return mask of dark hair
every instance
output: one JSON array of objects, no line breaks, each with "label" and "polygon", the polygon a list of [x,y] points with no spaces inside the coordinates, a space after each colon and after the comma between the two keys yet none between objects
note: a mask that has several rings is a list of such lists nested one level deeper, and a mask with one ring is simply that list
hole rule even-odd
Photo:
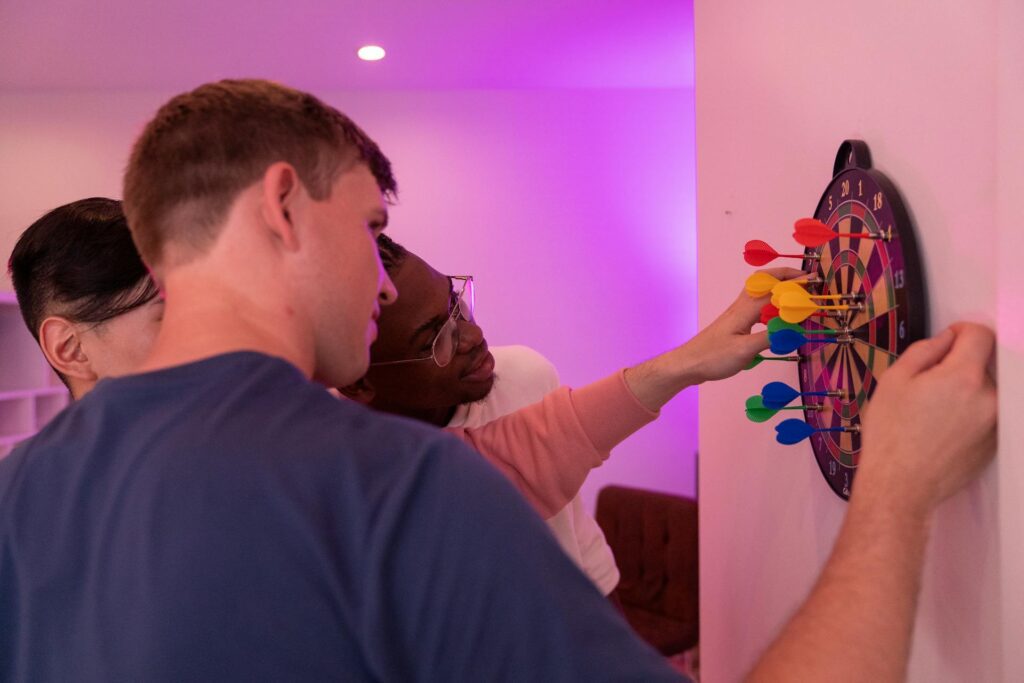
[{"label": "dark hair", "polygon": [[404,261],[409,251],[382,232],[377,238],[377,245],[381,261],[389,275],[393,275],[395,271]]},{"label": "dark hair", "polygon": [[309,94],[263,80],[226,80],[204,85],[173,98],[160,109],[134,144],[124,181],[125,210],[142,258],[153,266],[161,261],[164,246],[171,241],[201,253],[214,241],[232,203],[243,189],[257,182],[269,165],[283,160],[294,166],[305,188],[315,200],[326,200],[338,175],[360,162],[367,164],[382,191],[390,198],[398,191],[389,162],[376,144],[348,117]]},{"label": "dark hair", "polygon": [[128,312],[152,300],[159,293],[135,247],[119,200],[96,197],[80,200],[54,209],[35,222],[20,236],[10,258],[9,269],[21,312],[28,329],[38,342],[40,324],[48,315],[60,315],[76,322],[98,324]]}]

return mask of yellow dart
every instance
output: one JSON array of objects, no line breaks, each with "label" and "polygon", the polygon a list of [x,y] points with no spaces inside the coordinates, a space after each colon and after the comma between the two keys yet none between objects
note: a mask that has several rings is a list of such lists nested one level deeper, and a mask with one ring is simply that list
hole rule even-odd
[{"label": "yellow dart", "polygon": [[859,295],[853,294],[844,295],[840,294],[832,294],[828,295],[807,293],[802,287],[803,281],[780,281],[772,290],[772,302],[777,308],[781,308],[781,296],[787,292],[795,292],[807,294],[812,299],[820,299],[839,300],[855,298],[859,298]]},{"label": "yellow dart", "polygon": [[773,291],[773,288],[781,282],[778,279],[767,273],[763,272],[755,272],[747,278],[745,285],[745,291],[751,296],[757,298],[763,297]]},{"label": "yellow dart", "polygon": [[770,292],[774,292],[775,288],[783,284],[788,284],[800,286],[819,283],[821,281],[816,277],[807,279],[783,281],[776,278],[768,273],[762,272],[756,272],[747,278],[745,285],[745,291],[753,297],[759,297],[767,295]]},{"label": "yellow dart", "polygon": [[802,285],[795,281],[777,281],[777,283],[772,289],[771,303],[778,308],[781,308],[781,298],[784,293],[789,292],[807,294]]},{"label": "yellow dart", "polygon": [[814,302],[806,292],[800,292],[786,291],[780,298],[780,316],[785,322],[794,323],[801,323],[818,310],[840,310],[844,311],[861,307],[857,305],[823,305]]}]

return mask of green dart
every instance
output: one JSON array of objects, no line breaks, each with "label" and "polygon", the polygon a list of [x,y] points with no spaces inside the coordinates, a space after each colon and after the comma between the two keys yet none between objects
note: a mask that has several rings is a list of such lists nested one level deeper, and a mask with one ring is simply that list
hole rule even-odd
[{"label": "green dart", "polygon": [[787,323],[779,317],[775,317],[767,322],[767,328],[770,335],[780,330],[787,329],[806,335],[836,335],[845,333],[841,330],[825,329],[815,329],[811,330],[803,327],[795,323]]},{"label": "green dart", "polygon": [[744,369],[748,370],[752,369],[764,361],[799,361],[801,356],[780,356],[776,357],[770,356],[762,356],[761,354],[757,354]]},{"label": "green dart", "polygon": [[747,418],[753,422],[760,423],[764,422],[771,418],[780,410],[821,410],[821,407],[816,405],[806,406],[795,406],[779,408],[768,408],[764,406],[762,395],[752,395],[746,401],[746,406],[745,410]]}]

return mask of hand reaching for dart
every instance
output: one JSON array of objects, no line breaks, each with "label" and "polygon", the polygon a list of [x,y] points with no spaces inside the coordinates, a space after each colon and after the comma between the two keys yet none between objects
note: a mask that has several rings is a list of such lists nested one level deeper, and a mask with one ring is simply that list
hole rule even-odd
[{"label": "hand reaching for dart", "polygon": [[[627,369],[625,375],[627,384],[639,400],[650,409],[656,410],[684,387],[729,377],[755,363],[766,359],[757,355],[769,347],[768,331],[752,333],[751,329],[758,321],[766,296],[755,297],[743,290],[723,313],[686,343],[644,363]],[[789,268],[780,268],[763,271],[778,279],[790,279],[807,275],[802,271]]]}]

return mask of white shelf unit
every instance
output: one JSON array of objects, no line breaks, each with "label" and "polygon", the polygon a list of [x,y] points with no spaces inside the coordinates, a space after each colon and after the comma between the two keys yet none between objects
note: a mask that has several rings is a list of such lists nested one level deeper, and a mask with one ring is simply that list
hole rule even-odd
[{"label": "white shelf unit", "polygon": [[49,366],[35,341],[26,329],[13,293],[0,292],[0,458],[4,457],[20,442],[34,434],[67,405],[70,399],[69,393]]}]

